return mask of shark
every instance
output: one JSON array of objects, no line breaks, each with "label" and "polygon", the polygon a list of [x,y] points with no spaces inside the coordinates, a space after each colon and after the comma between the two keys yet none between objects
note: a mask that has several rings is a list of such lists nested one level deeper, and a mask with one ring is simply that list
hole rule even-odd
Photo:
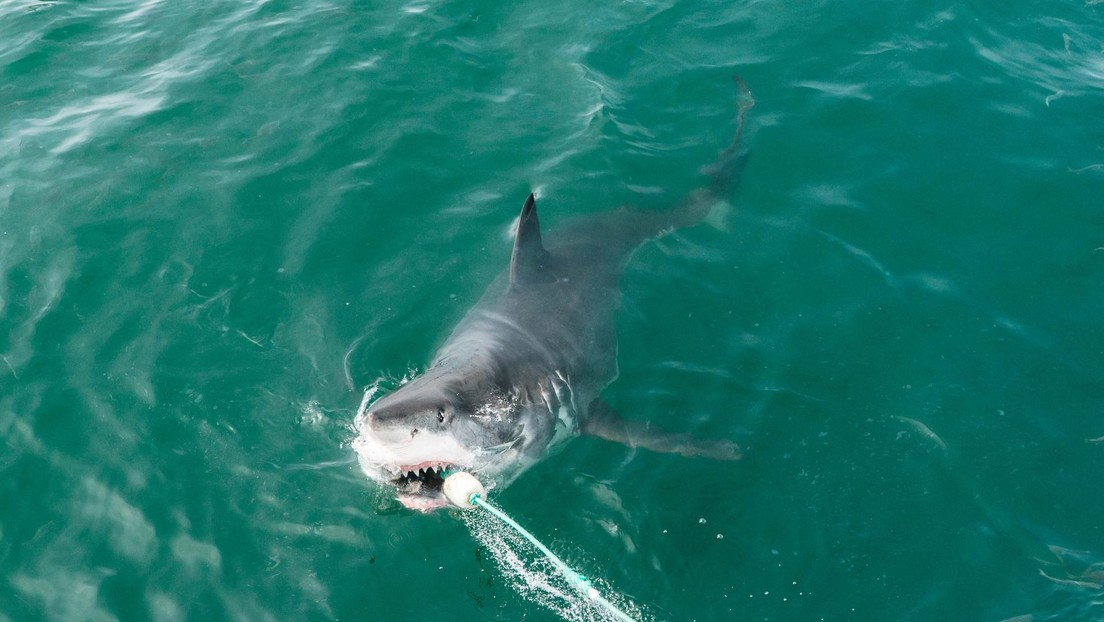
[{"label": "shark", "polygon": [[364,474],[393,492],[402,506],[425,513],[450,505],[441,488],[448,473],[466,470],[490,488],[506,486],[539,460],[546,459],[572,437],[587,435],[654,451],[719,460],[740,459],[740,447],[729,439],[700,439],[684,433],[672,433],[646,422],[623,417],[601,398],[601,392],[618,377],[615,321],[621,298],[619,279],[634,252],[647,242],[674,230],[697,225],[733,192],[748,159],[741,147],[745,114],[755,104],[744,82],[737,77],[736,135],[711,164],[700,170],[707,181],[672,208],[659,210],[623,207],[569,221],[546,239],[541,230],[535,195],[529,193],[518,216],[509,266],[463,316],[423,372],[382,397],[364,403],[353,421],[357,436],[352,443]]}]

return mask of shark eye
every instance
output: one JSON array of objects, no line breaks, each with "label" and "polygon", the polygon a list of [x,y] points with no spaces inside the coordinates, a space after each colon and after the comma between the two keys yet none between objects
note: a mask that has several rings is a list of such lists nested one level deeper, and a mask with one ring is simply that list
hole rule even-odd
[{"label": "shark eye", "polygon": [[437,419],[439,423],[443,423],[445,419],[445,412],[443,408],[439,408],[437,412]]}]

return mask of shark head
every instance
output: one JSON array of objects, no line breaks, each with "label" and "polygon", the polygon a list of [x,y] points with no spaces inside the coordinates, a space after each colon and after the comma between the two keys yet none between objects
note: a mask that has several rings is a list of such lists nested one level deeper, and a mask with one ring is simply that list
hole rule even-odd
[{"label": "shark head", "polygon": [[543,454],[548,444],[539,442],[549,436],[547,417],[540,417],[522,400],[496,388],[472,387],[456,379],[427,374],[417,378],[370,404],[357,417],[355,423],[358,435],[353,444],[363,471],[373,480],[396,489],[397,498],[405,507],[426,512],[449,505],[442,491],[444,477],[451,471],[469,471],[489,488],[506,485]]}]

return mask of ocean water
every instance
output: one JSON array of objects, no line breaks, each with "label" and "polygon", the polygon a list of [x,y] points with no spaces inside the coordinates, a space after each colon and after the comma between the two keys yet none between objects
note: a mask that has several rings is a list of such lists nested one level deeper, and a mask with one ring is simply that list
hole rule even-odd
[{"label": "ocean water", "polygon": [[644,620],[1101,620],[1104,613],[1104,5],[1097,0],[1022,3],[694,2],[167,2],[0,0],[0,620],[530,620],[588,619],[538,586],[554,583],[531,553],[479,518],[402,510],[356,467],[352,421],[365,390],[422,370],[453,325],[509,260],[509,227],[528,191],[537,191],[547,238],[565,219],[630,204],[663,210],[703,183],[699,170],[725,146],[734,128],[732,74],[742,75],[756,98],[745,137],[750,156],[741,187],[706,222],[641,247],[624,275],[618,323],[620,375],[603,396],[628,417],[741,444],[745,459],[728,464],[641,451],[581,437],[495,495],[495,502]]}]

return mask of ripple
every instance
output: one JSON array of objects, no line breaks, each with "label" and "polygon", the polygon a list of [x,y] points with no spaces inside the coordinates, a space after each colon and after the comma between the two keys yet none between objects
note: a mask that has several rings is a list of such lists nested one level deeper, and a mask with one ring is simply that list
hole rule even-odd
[{"label": "ripple", "polygon": [[1052,46],[1040,41],[1037,35],[1030,38],[1009,36],[1006,31],[993,28],[984,31],[985,36],[970,37],[970,42],[980,56],[1008,75],[1035,83],[1051,92],[1042,98],[1047,105],[1061,97],[1077,97],[1104,90],[1104,51],[1099,48],[1098,41],[1081,25],[1062,19],[1041,17],[1030,21],[1034,27],[1048,31],[1054,35]]},{"label": "ripple", "polygon": [[185,534],[179,534],[171,540],[170,547],[174,560],[184,570],[195,576],[200,576],[220,573],[222,564],[222,557],[218,548],[212,544],[195,540]]},{"label": "ripple", "polygon": [[9,578],[11,584],[26,600],[38,603],[49,618],[59,620],[86,620],[105,622],[117,619],[109,610],[105,609],[99,601],[100,586],[105,579],[113,573],[105,569],[94,571],[86,571],[62,569],[52,569],[42,574],[17,573]]},{"label": "ripple", "polygon": [[77,515],[82,516],[89,522],[89,528],[93,533],[106,531],[109,542],[116,554],[132,563],[143,566],[154,557],[157,540],[155,529],[140,509],[126,500],[117,492],[90,478],[86,478],[83,483],[84,487],[84,499],[80,500]]},{"label": "ripple", "polygon": [[187,619],[184,611],[179,602],[178,597],[172,594],[155,590],[151,590],[147,592],[146,599],[150,615],[154,622],[174,622]]},{"label": "ripple", "polygon": [[[37,265],[37,261],[26,267],[27,275],[31,282],[31,289],[18,301],[20,309],[13,308],[9,310],[7,315],[9,322],[13,322],[9,350],[4,355],[5,364],[14,374],[31,360],[35,352],[34,338],[40,325],[55,309],[63,298],[67,286],[74,276],[76,256],[74,249],[55,250],[45,259],[45,265]],[[0,278],[0,283],[4,283],[10,279],[8,270],[17,267],[10,264]],[[23,317],[19,325],[14,325],[15,319]]]},{"label": "ripple", "polygon": [[873,96],[865,92],[865,85],[853,83],[837,83],[818,81],[798,81],[792,86],[811,89],[834,98],[847,99],[857,99],[867,101],[873,100]]}]

